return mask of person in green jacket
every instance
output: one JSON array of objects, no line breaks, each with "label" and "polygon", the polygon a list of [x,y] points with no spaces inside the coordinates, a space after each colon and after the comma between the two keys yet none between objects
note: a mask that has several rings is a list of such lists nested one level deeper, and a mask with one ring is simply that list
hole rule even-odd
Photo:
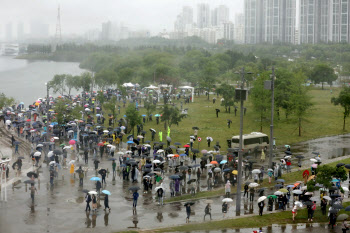
[{"label": "person in green jacket", "polygon": [[162,142],[162,131],[159,131],[159,141]]},{"label": "person in green jacket", "polygon": [[116,163],[114,159],[112,163],[113,176],[117,175],[116,174]]}]

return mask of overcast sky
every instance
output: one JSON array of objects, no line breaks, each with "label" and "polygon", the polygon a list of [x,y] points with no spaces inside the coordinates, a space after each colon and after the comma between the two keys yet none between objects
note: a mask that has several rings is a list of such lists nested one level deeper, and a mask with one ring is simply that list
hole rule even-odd
[{"label": "overcast sky", "polygon": [[44,22],[50,25],[50,34],[54,34],[56,25],[57,13],[57,7],[59,3],[61,7],[61,25],[63,34],[82,33],[90,29],[101,29],[101,23],[109,20],[113,22],[122,22],[133,30],[138,29],[150,29],[152,34],[158,33],[164,29],[173,30],[173,25],[177,15],[180,13],[182,6],[186,5],[194,7],[194,21],[196,21],[196,5],[199,3],[209,3],[212,9],[215,5],[226,4],[230,9],[230,15],[231,21],[234,21],[234,14],[243,12],[243,0],[0,0],[0,32],[3,37],[5,25],[12,22],[14,34],[16,34],[16,26],[18,22],[23,22],[25,26],[25,31],[28,32],[30,22],[37,21]]}]

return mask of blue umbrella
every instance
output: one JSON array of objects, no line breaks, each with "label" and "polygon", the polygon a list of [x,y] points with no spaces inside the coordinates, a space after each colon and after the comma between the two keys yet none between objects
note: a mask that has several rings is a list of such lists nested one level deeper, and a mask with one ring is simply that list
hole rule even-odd
[{"label": "blue umbrella", "polygon": [[228,163],[227,162],[227,160],[223,160],[219,163],[222,164]]},{"label": "blue umbrella", "polygon": [[188,156],[185,154],[180,154],[180,156]]},{"label": "blue umbrella", "polygon": [[127,117],[125,114],[124,117]]},{"label": "blue umbrella", "polygon": [[330,182],[340,182],[340,180],[336,179],[334,179]]},{"label": "blue umbrella", "polygon": [[49,125],[58,125],[58,123],[57,122],[53,122]]},{"label": "blue umbrella", "polygon": [[147,116],[143,114],[142,117],[146,117]]},{"label": "blue umbrella", "polygon": [[110,191],[106,190],[102,190],[102,194],[103,193],[107,195],[111,195]]},{"label": "blue umbrella", "polygon": [[227,168],[222,171],[224,172],[230,172],[234,169],[231,168]]},{"label": "blue umbrella", "polygon": [[100,181],[102,180],[98,177],[93,177],[89,180],[94,181]]},{"label": "blue umbrella", "polygon": [[97,117],[102,116],[100,114],[96,114]]},{"label": "blue umbrella", "polygon": [[294,188],[294,185],[288,185],[287,188]]},{"label": "blue umbrella", "polygon": [[155,117],[159,117],[160,115],[161,114],[156,114]]},{"label": "blue umbrella", "polygon": [[122,164],[119,166],[123,167],[126,167],[126,164]]},{"label": "blue umbrella", "polygon": [[152,164],[146,164],[145,167],[147,168],[152,167]]},{"label": "blue umbrella", "polygon": [[128,145],[129,144],[135,143],[132,141],[127,141]]}]

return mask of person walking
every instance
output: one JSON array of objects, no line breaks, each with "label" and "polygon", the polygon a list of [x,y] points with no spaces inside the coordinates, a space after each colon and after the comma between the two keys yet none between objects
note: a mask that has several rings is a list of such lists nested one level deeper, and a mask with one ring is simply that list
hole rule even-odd
[{"label": "person walking", "polygon": [[347,219],[347,218],[343,220],[342,227],[342,232],[344,233],[348,232],[346,231],[349,230],[349,226],[347,222],[346,223]]},{"label": "person walking", "polygon": [[243,197],[245,197],[246,194],[248,199],[248,191],[249,187],[248,184],[245,184],[244,187],[244,193]]},{"label": "person walking", "polygon": [[229,180],[227,180],[227,183],[225,185],[225,193],[227,198],[231,197],[230,196],[231,188],[231,184]]},{"label": "person walking", "polygon": [[84,152],[84,156],[85,164],[88,164],[88,150],[87,148]]},{"label": "person walking", "polygon": [[31,195],[32,203],[34,203],[35,195],[36,192],[37,194],[37,190],[35,186],[33,185],[35,184],[31,184],[31,189],[30,187]]},{"label": "person walking", "polygon": [[104,210],[105,212],[108,207],[109,211],[112,209],[109,207],[109,195],[105,195],[104,202],[104,206],[105,206]]},{"label": "person walking", "polygon": [[158,199],[159,205],[163,205],[163,199],[164,191],[162,187],[158,189],[157,192]]},{"label": "person walking", "polygon": [[107,171],[103,170],[101,175],[102,179],[102,185],[105,184],[106,186],[106,172]]},{"label": "person walking", "polygon": [[228,206],[227,202],[224,202],[222,205],[222,210],[223,216],[224,218],[228,210]]},{"label": "person walking", "polygon": [[133,194],[133,209],[136,209],[137,205],[137,201],[139,197],[139,195],[136,189]]},{"label": "person walking", "polygon": [[92,195],[92,210],[96,212],[97,210],[97,198],[93,193]]},{"label": "person walking", "polygon": [[260,160],[262,163],[265,162],[265,154],[264,149],[262,149],[261,154],[261,160]]},{"label": "person walking", "polygon": [[250,188],[249,192],[250,190],[250,201],[252,202],[254,200],[254,196],[255,190],[254,188]]},{"label": "person walking", "polygon": [[117,165],[115,161],[116,160],[113,160],[112,164],[113,178],[116,174],[116,165]]},{"label": "person walking", "polygon": [[321,205],[321,210],[323,215],[326,215],[327,201],[326,199],[322,198]]},{"label": "person walking", "polygon": [[191,211],[191,205],[187,203],[185,206],[186,208],[186,212],[187,216],[186,219],[186,223],[190,223],[189,222]]},{"label": "person walking", "polygon": [[262,216],[263,210],[265,205],[265,201],[262,201],[258,203],[259,211],[259,215]]},{"label": "person walking", "polygon": [[[81,171],[79,173],[79,185],[82,186],[83,186],[83,183],[84,173],[85,172]],[[81,169],[81,165],[80,168],[78,169]]]},{"label": "person walking", "polygon": [[86,207],[85,211],[91,211],[90,204],[90,203],[92,200],[91,196],[88,192],[85,197],[86,205]]},{"label": "person walking", "polygon": [[297,207],[295,204],[292,210],[292,214],[293,218],[292,216],[294,222],[295,220],[296,215],[297,217]]},{"label": "person walking", "polygon": [[210,220],[212,220],[211,211],[211,207],[209,202],[205,208],[205,212],[204,219],[205,222],[205,218],[208,214],[210,216]]},{"label": "person walking", "polygon": [[96,183],[96,191],[100,197],[100,191],[102,187],[101,182],[98,180]]},{"label": "person walking", "polygon": [[50,185],[53,186],[54,174],[54,170],[50,170]]}]

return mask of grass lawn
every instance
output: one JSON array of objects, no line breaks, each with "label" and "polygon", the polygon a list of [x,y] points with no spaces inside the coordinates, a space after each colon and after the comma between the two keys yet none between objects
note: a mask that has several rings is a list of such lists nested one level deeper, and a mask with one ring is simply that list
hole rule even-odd
[{"label": "grass lawn", "polygon": [[[165,203],[181,201],[198,199],[207,198],[224,195],[225,194],[224,189],[225,188],[219,188],[219,189],[208,191],[199,192],[194,195],[188,194],[176,197],[173,197],[164,201]],[[291,184],[296,182],[297,181],[303,181],[302,172],[303,174],[304,169],[299,170],[301,171],[296,171],[288,173],[284,173],[281,178],[285,180],[285,184]],[[350,157],[345,159],[329,163],[326,165],[333,166],[334,166],[339,163],[350,164]],[[273,180],[270,185],[268,182],[268,178],[265,178],[259,187],[272,187],[276,184]],[[236,188],[232,187],[233,192],[235,192]],[[243,186],[242,189],[243,191]],[[267,194],[269,193],[264,193]]]},{"label": "grass lawn", "polygon": [[[192,126],[199,126],[198,137],[202,137],[202,141],[198,146],[198,140],[194,144],[195,148],[211,150],[207,146],[205,137],[211,136],[214,140],[211,146],[214,146],[217,141],[220,142],[222,152],[227,149],[227,139],[231,139],[233,135],[239,135],[239,109],[235,118],[233,107],[230,114],[225,112],[225,108],[219,105],[221,97],[217,97],[217,101],[214,105],[211,99],[215,96],[211,94],[209,102],[205,96],[195,97],[193,103],[183,105],[183,108],[188,108],[188,117],[183,119],[179,126],[171,125],[171,134],[172,142],[189,143],[189,136],[193,134]],[[302,124],[302,136],[298,137],[298,129],[296,120],[291,116],[286,120],[283,112],[281,112],[281,119],[277,121],[277,116],[275,116],[274,136],[276,137],[276,145],[292,144],[298,142],[321,137],[346,133],[342,129],[342,108],[338,106],[334,106],[330,101],[331,97],[337,96],[341,89],[334,89],[332,95],[329,90],[312,89],[310,92],[314,104],[313,109],[307,118]],[[244,120],[244,133],[256,132],[260,131],[260,125],[259,118],[252,108],[248,97],[248,101],[244,103],[247,110]],[[164,129],[164,121],[157,125],[155,118],[150,122],[146,122],[143,129],[147,132],[145,140],[151,140],[150,128],[163,131],[163,142],[166,142],[166,129]],[[263,133],[269,134],[269,119],[264,122]],[[231,129],[227,125],[227,118],[232,120]],[[215,113],[216,108],[221,109],[218,119]],[[122,117],[125,113],[125,108],[121,108],[121,113],[118,118]],[[161,113],[161,105],[153,114]],[[140,114],[145,114],[145,109],[140,108]],[[180,101],[175,101],[175,102],[180,109]],[[156,133],[156,141],[160,141]]]}]

